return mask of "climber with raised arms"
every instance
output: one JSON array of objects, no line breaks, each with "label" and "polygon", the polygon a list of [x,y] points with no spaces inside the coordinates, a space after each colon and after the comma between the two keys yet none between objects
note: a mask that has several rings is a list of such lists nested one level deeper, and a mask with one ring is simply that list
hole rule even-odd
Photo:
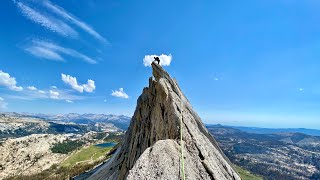
[{"label": "climber with raised arms", "polygon": [[155,56],[157,57],[154,57],[154,61],[155,61],[159,64],[160,64],[160,60],[159,57]]}]

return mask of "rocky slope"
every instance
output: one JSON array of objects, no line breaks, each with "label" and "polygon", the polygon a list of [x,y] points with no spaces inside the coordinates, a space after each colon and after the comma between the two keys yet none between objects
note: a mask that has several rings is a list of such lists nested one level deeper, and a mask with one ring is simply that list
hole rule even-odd
[{"label": "rocky slope", "polygon": [[[91,131],[100,132],[113,132],[122,131],[128,127],[130,122],[129,117],[123,116],[96,114],[74,114],[73,119],[70,116],[70,114],[62,115],[58,115],[46,116],[42,114],[12,113],[0,113],[0,142],[4,141],[9,138],[16,138],[30,135],[35,134],[64,134],[69,133],[80,134],[84,134]],[[47,117],[53,117],[51,119]]]},{"label": "rocky slope", "polygon": [[170,77],[168,73],[163,68],[152,62],[153,76],[149,80],[149,87],[144,88],[142,93],[137,102],[137,106],[124,140],[122,144],[109,161],[88,179],[181,179],[180,153],[180,133],[182,129],[183,146],[185,166],[186,179],[240,179],[239,175],[233,168],[230,162],[220,149],[214,138],[210,135],[198,116],[193,110],[187,99],[181,91],[176,81]]},{"label": "rocky slope", "polygon": [[[41,120],[42,119],[40,119],[25,117],[9,116],[5,114],[0,114],[0,134],[5,133],[3,134],[9,134],[10,130],[12,132],[18,131],[27,127],[29,127],[28,131],[33,132],[39,131],[40,129],[43,130],[48,129],[49,125],[49,123]],[[2,136],[0,135],[0,139]]]},{"label": "rocky slope", "polygon": [[14,139],[9,139],[4,142],[0,144],[0,179],[4,178],[8,176],[27,175],[35,174],[49,168],[52,164],[57,164],[63,160],[67,156],[62,154],[55,154],[50,151],[50,148],[54,143],[61,142],[67,138],[67,137],[63,135],[43,134],[34,134],[32,135]]}]

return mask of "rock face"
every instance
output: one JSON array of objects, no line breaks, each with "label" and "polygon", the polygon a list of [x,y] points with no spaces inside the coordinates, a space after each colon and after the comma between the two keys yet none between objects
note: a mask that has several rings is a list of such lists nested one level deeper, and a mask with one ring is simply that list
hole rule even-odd
[{"label": "rock face", "polygon": [[198,115],[194,112],[186,97],[182,93],[176,81],[170,77],[168,73],[158,64],[152,63],[153,75],[149,80],[149,87],[144,88],[142,94],[138,99],[137,106],[124,140],[122,144],[110,160],[92,175],[89,179],[108,179],[112,180],[119,179],[181,179],[181,151],[180,132],[182,132],[182,144],[184,156],[185,170],[186,179],[194,180],[199,179],[241,179],[219,147],[218,144],[206,129]]},{"label": "rock face", "polygon": [[45,134],[34,134],[31,135],[13,139],[9,139],[4,142],[0,144],[0,180],[10,176],[27,175],[36,174],[50,168],[54,164],[59,164],[67,155],[52,153],[50,150],[53,144],[64,141],[67,137],[63,135]]}]

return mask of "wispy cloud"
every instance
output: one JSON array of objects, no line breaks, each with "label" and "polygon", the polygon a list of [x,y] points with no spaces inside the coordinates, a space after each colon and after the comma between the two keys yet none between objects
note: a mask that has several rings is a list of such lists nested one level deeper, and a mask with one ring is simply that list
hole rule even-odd
[{"label": "wispy cloud", "polygon": [[87,84],[78,84],[76,77],[71,77],[73,76],[67,75],[62,73],[61,76],[63,82],[69,85],[75,90],[82,93],[83,91],[88,92],[92,92],[96,89],[94,81],[89,79],[87,82]]},{"label": "wispy cloud", "polygon": [[66,102],[70,103],[74,103],[74,102],[70,100],[66,100]]},{"label": "wispy cloud", "polygon": [[114,92],[113,89],[111,95],[115,97],[124,98],[126,99],[130,97],[125,93],[123,88],[119,88],[119,90],[115,90]]},{"label": "wispy cloud", "polygon": [[13,1],[22,14],[24,16],[28,19],[36,23],[49,30],[65,37],[77,38],[80,34],[72,27],[72,25],[81,29],[93,37],[101,42],[105,43],[109,43],[108,41],[89,25],[64,9],[48,0],[37,1],[17,0],[13,0]]},{"label": "wispy cloud", "polygon": [[43,94],[47,93],[46,92],[42,90],[38,90],[38,93]]},{"label": "wispy cloud", "polygon": [[49,92],[49,97],[52,99],[59,99],[59,92],[51,90]]},{"label": "wispy cloud", "polygon": [[64,59],[59,55],[61,54],[59,54],[53,50],[43,47],[37,46],[36,46],[30,46],[32,47],[28,47],[24,49],[31,54],[40,58],[43,58],[53,60],[60,61],[64,61]]},{"label": "wispy cloud", "polygon": [[6,101],[1,97],[0,98],[0,110],[3,110],[7,108],[8,103],[4,102]]},{"label": "wispy cloud", "polygon": [[154,60],[154,57],[159,57],[160,61],[160,65],[163,66],[169,66],[171,63],[172,59],[172,55],[170,54],[168,55],[163,54],[159,55],[145,55],[144,60],[143,58],[143,62],[144,66],[151,66],[151,64]]},{"label": "wispy cloud", "polygon": [[56,89],[55,91],[59,92],[59,100],[69,100],[75,102],[73,101],[86,99],[89,97],[77,95],[72,94],[74,93],[74,91],[65,89],[61,90],[63,89]]},{"label": "wispy cloud", "polygon": [[32,86],[28,86],[27,89],[32,91],[36,91],[38,89],[36,87]]},{"label": "wispy cloud", "polygon": [[3,95],[7,98],[11,99],[28,100],[48,99],[60,101],[59,100],[67,101],[72,101],[85,99],[88,98],[84,96],[72,95],[73,91],[69,90],[61,89],[46,89],[42,90],[38,90],[22,91],[21,93],[13,95],[9,94],[7,95]]},{"label": "wispy cloud", "polygon": [[68,48],[63,47],[51,42],[35,39],[33,39],[28,47],[24,48],[26,51],[35,56],[41,58],[50,59],[48,60],[64,61],[63,55],[64,56],[69,56],[80,59],[88,63],[92,64],[96,64],[98,62],[93,59],[75,50]]},{"label": "wispy cloud", "polygon": [[20,11],[25,17],[34,22],[42,26],[51,31],[59,34],[63,36],[68,37],[76,38],[78,35],[78,33],[66,23],[51,16],[40,12],[40,11],[35,9],[24,3],[19,1],[14,1]]},{"label": "wispy cloud", "polygon": [[0,72],[0,86],[4,86],[10,89],[10,90],[17,91],[22,91],[23,89],[23,87],[19,86],[17,86],[17,83],[15,77],[11,77],[9,73],[3,72],[1,69]]},{"label": "wispy cloud", "polygon": [[81,20],[65,10],[63,8],[53,4],[50,1],[46,0],[44,1],[43,2],[44,6],[46,7],[53,12],[66,20],[71,23],[74,24],[91,35],[95,38],[104,43],[108,42],[107,40],[98,33],[91,27]]}]

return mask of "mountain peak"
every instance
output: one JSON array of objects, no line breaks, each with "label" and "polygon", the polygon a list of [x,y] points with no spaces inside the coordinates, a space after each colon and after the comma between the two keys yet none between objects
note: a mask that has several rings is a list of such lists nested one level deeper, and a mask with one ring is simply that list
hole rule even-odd
[{"label": "mountain peak", "polygon": [[137,102],[137,106],[124,140],[111,159],[93,174],[90,179],[181,179],[181,147],[183,150],[183,156],[185,163],[185,173],[186,179],[241,179],[233,168],[230,162],[220,149],[218,144],[205,127],[198,115],[194,112],[192,107],[189,102],[180,89],[177,82],[159,65],[153,62],[152,66],[154,78],[149,77],[149,87],[145,87]]},{"label": "mountain peak", "polygon": [[161,78],[171,79],[168,73],[158,64],[154,62],[151,63],[152,69],[153,70],[152,73],[156,80],[159,80]]}]

